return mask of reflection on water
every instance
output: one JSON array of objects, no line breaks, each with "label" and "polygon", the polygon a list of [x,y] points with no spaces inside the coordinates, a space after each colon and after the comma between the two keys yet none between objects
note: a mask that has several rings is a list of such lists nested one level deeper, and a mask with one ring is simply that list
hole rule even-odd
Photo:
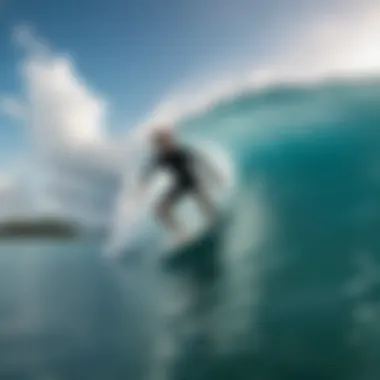
[{"label": "reflection on water", "polygon": [[144,309],[151,303],[144,299],[141,292],[135,296],[137,283],[133,284],[121,278],[116,271],[98,258],[98,244],[87,243],[15,242],[0,245],[0,276],[2,284],[0,291],[0,379],[113,379],[126,373],[142,379],[145,369],[145,362],[149,357],[152,335],[148,325],[138,329],[130,326],[138,326],[142,316],[148,321],[152,313]]}]

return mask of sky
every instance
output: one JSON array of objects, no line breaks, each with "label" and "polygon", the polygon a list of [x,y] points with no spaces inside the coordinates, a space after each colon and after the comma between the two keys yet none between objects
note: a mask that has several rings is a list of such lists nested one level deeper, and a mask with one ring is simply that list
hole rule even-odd
[{"label": "sky", "polygon": [[[376,70],[380,67],[380,2],[365,0],[229,0],[142,0],[81,0],[77,1],[33,0],[0,0],[0,217],[39,210],[62,211],[77,198],[82,206],[77,212],[83,215],[98,215],[92,204],[102,204],[101,210],[109,207],[109,199],[116,189],[117,175],[123,162],[124,152],[119,143],[131,128],[161,119],[174,119],[195,111],[233,92],[238,92],[244,88],[288,77],[294,79],[337,71]],[[104,192],[91,190],[99,183],[111,183]]]}]

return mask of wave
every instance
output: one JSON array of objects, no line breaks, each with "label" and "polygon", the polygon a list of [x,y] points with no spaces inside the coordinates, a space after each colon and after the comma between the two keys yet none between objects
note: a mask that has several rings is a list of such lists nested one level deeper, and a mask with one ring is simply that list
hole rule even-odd
[{"label": "wave", "polygon": [[[264,155],[284,155],[284,161],[289,157],[284,147],[301,142],[307,147],[310,141],[321,142],[321,147],[328,137],[339,134],[343,136],[364,135],[365,131],[373,131],[380,121],[380,113],[378,105],[380,97],[380,80],[379,76],[352,78],[326,78],[314,82],[284,83],[266,87],[259,90],[241,91],[230,98],[221,99],[210,108],[200,113],[185,114],[178,122],[178,132],[183,141],[196,141],[211,142],[227,153],[236,168],[242,187],[259,177],[256,172]],[[128,229],[119,219],[116,224],[118,232]],[[121,193],[120,200],[128,199],[128,184]],[[133,149],[144,151],[145,145],[135,145]],[[144,154],[141,154],[139,160],[141,165]]]},{"label": "wave", "polygon": [[[221,232],[204,246],[201,240],[195,242],[187,258],[176,264],[191,269],[195,293],[182,291],[180,270],[174,273],[171,288],[179,291],[178,298],[182,301],[192,296],[195,300],[194,310],[204,301],[198,292],[200,283],[206,288],[205,296],[220,286],[217,299],[212,298],[212,305],[192,317],[186,310],[172,318],[177,322],[166,321],[168,325],[186,325],[186,316],[190,323],[199,322],[199,334],[216,342],[210,353],[217,353],[210,359],[201,348],[192,347],[190,356],[173,332],[177,356],[170,360],[174,367],[178,356],[202,357],[209,371],[207,378],[223,376],[225,371],[235,374],[249,362],[255,364],[240,378],[263,377],[272,379],[285,378],[289,367],[294,376],[326,378],[355,378],[367,374],[379,373],[379,365],[372,360],[371,352],[378,348],[378,287],[367,267],[377,267],[379,261],[380,195],[380,81],[378,77],[367,78],[331,79],[309,84],[282,84],[260,90],[242,92],[215,104],[210,109],[181,118],[178,123],[178,132],[184,141],[210,141],[224,151],[233,162],[239,181],[235,190],[232,216]],[[123,246],[120,253],[157,255],[157,248],[146,227],[140,232],[145,244],[135,247]],[[210,276],[210,255],[223,267],[216,279],[200,282],[202,275]],[[354,265],[363,255],[367,258],[364,270]],[[119,221],[119,237],[129,228]],[[374,316],[372,320],[358,316],[358,312]],[[162,265],[153,268],[161,274]],[[211,315],[212,327],[206,322]],[[354,335],[355,343],[348,343]]]},{"label": "wave", "polygon": [[164,123],[177,123],[186,118],[206,113],[220,104],[231,102],[235,99],[245,95],[253,93],[260,97],[262,93],[284,87],[308,88],[335,82],[355,83],[366,81],[378,80],[380,74],[378,70],[338,70],[320,69],[312,71],[308,70],[280,69],[276,68],[274,69],[264,69],[253,71],[249,71],[239,76],[227,79],[211,81],[211,83],[185,86],[167,95],[153,110],[146,119],[138,124],[136,129],[140,130],[148,129],[153,125]]}]

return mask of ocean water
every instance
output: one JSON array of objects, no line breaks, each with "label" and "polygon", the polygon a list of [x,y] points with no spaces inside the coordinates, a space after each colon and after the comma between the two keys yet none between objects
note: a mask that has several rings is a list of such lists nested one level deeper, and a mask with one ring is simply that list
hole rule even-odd
[{"label": "ocean water", "polygon": [[190,379],[379,379],[380,374],[380,81],[377,77],[352,80],[327,80],[320,83],[276,86],[263,90],[245,93],[220,103],[203,113],[181,120],[183,138],[208,140],[219,145],[229,153],[237,169],[238,184],[232,206],[233,213],[202,239],[173,259],[142,262],[138,259],[141,252],[154,257],[155,245],[148,243],[132,254],[125,252],[126,260],[110,261],[102,256],[103,241],[60,242],[56,241],[9,241],[0,243],[0,379]]}]

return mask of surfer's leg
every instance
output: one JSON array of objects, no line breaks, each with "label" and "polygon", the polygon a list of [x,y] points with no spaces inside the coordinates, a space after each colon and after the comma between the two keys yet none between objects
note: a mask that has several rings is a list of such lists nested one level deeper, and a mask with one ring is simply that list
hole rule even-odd
[{"label": "surfer's leg", "polygon": [[174,208],[177,202],[182,194],[182,190],[178,187],[176,187],[169,191],[163,199],[158,205],[156,210],[156,214],[161,223],[172,232],[179,241],[185,240],[186,236],[183,226],[177,221],[173,214]]}]

